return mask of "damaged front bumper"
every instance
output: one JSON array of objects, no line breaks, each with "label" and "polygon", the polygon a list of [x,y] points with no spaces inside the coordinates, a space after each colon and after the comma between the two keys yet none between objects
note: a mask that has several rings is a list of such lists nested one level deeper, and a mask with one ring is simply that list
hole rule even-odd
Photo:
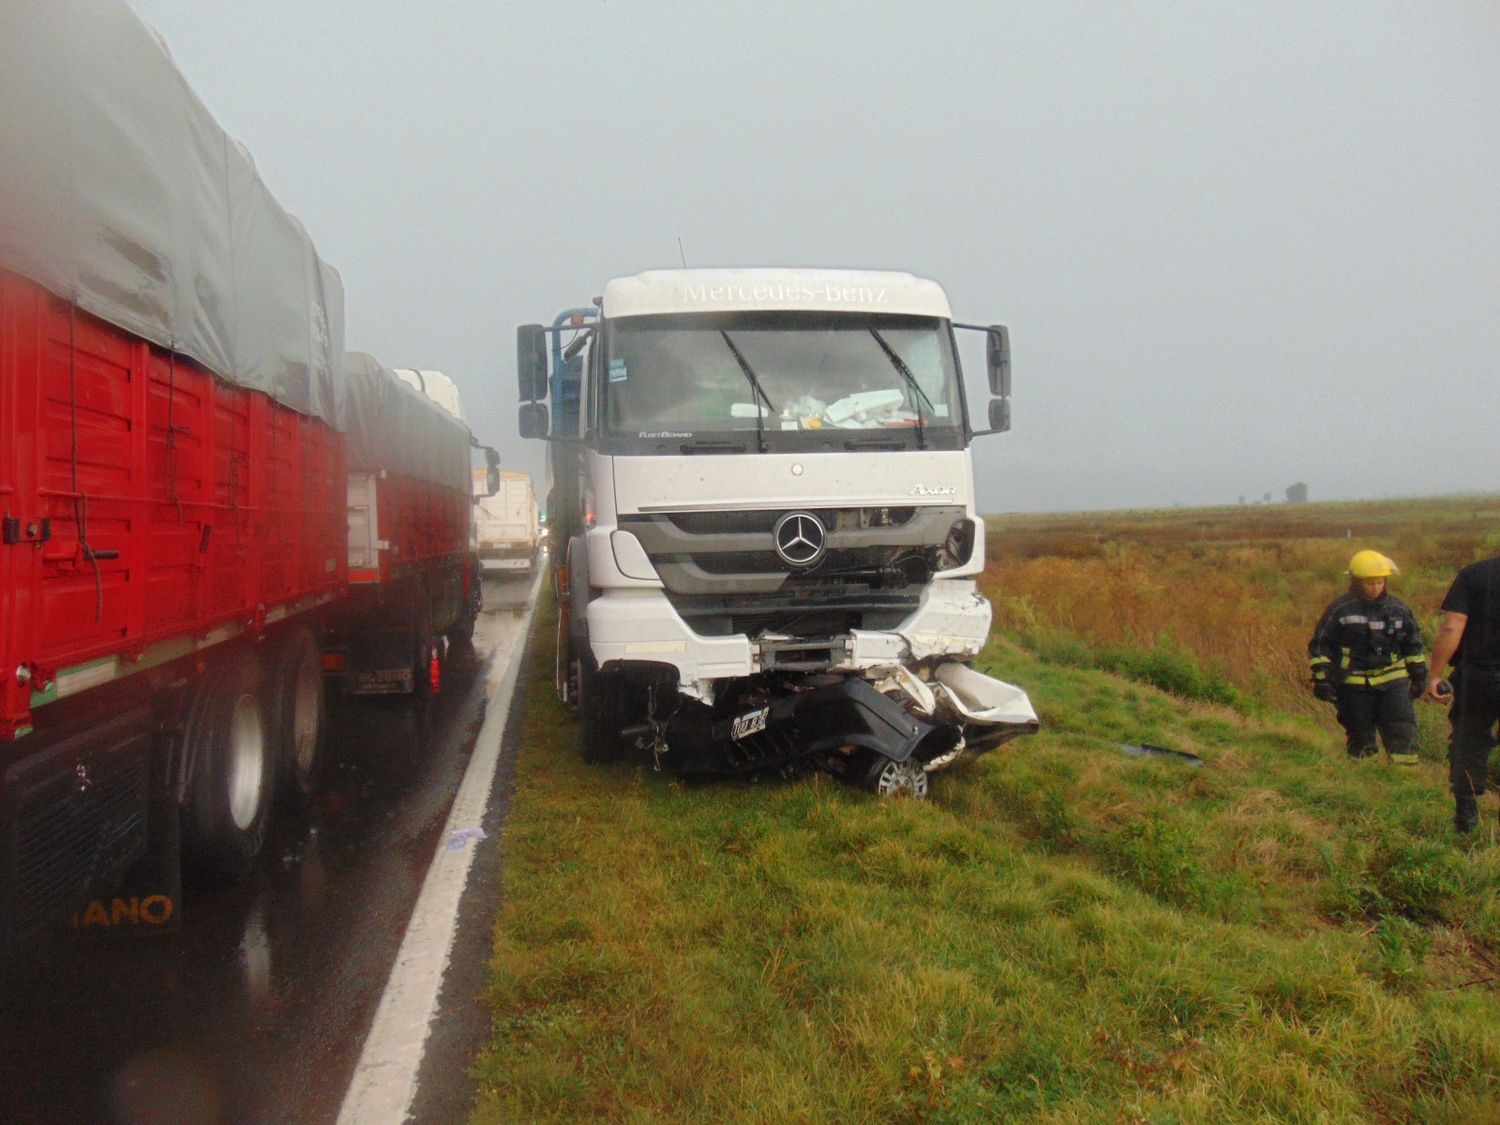
[{"label": "damaged front bumper", "polygon": [[924,763],[929,773],[953,763],[966,749],[974,754],[991,749],[1020,736],[1036,733],[1040,723],[1027,693],[1019,687],[993,678],[959,662],[946,662],[933,669],[930,681],[921,679],[904,667],[898,668],[879,686],[891,686],[906,696],[912,713],[928,718],[936,727],[960,732],[958,745]]},{"label": "damaged front bumper", "polygon": [[615,663],[647,662],[675,667],[680,693],[705,703],[713,703],[715,681],[740,678],[773,671],[820,671],[868,673],[895,666],[910,665],[937,657],[970,658],[981,650],[989,631],[992,608],[970,579],[939,579],[927,586],[915,611],[895,629],[875,631],[857,629],[835,637],[807,638],[768,633],[752,638],[745,635],[705,636],[697,633],[682,619],[661,589],[613,590],[587,604],[589,645],[600,668]]},{"label": "damaged front bumper", "polygon": [[759,699],[708,722],[687,717],[668,726],[667,739],[673,754],[691,772],[749,775],[770,770],[786,770],[810,761],[839,776],[857,780],[870,774],[869,765],[885,761],[925,775],[945,768],[966,754],[975,755],[1038,729],[1039,721],[1024,690],[951,661],[937,666],[926,680],[905,667],[888,668],[876,679],[853,675]]}]

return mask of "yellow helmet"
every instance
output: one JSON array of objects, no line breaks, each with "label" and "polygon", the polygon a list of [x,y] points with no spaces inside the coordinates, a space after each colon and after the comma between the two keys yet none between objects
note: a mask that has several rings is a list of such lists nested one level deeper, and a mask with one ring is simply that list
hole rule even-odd
[{"label": "yellow helmet", "polygon": [[1374,550],[1364,549],[1353,555],[1349,564],[1348,573],[1355,578],[1385,578],[1400,572],[1398,567],[1390,558]]}]

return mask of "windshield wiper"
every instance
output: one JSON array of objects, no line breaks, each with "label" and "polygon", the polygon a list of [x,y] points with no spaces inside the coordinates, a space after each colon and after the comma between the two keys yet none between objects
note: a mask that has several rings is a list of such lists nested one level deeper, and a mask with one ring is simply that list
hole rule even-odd
[{"label": "windshield wiper", "polygon": [[[774,416],[777,411],[769,399],[751,367],[733,341],[727,331],[721,328],[720,333],[754,391],[766,408],[766,416]],[[763,416],[757,403],[756,414],[757,445],[760,452],[765,453],[769,448],[764,438]]]},{"label": "windshield wiper", "polygon": [[926,401],[929,409],[936,413],[936,409],[906,364],[890,346],[877,329],[872,326],[868,330],[880,346],[912,392],[912,399],[916,412],[916,432],[919,449],[927,449],[925,436],[925,420],[920,401]]}]

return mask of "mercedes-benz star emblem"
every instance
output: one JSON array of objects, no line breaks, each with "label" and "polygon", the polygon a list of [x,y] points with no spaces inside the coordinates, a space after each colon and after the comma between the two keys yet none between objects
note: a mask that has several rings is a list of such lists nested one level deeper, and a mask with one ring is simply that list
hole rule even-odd
[{"label": "mercedes-benz star emblem", "polygon": [[801,568],[809,567],[823,556],[826,543],[826,530],[820,519],[811,512],[797,511],[783,515],[776,523],[773,530],[774,545],[779,557],[790,566]]}]

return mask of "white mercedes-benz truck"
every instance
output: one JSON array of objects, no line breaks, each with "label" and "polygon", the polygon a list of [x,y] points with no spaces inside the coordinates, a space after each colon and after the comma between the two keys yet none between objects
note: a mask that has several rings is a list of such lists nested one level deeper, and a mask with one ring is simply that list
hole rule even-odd
[{"label": "white mercedes-benz truck", "polygon": [[[517,330],[521,435],[550,441],[554,492],[548,503],[558,534],[558,690],[580,710],[584,758],[604,762],[635,746],[687,774],[750,775],[818,767],[880,793],[926,794],[929,773],[1038,727],[1025,691],[981,674],[969,665],[986,640],[992,613],[974,580],[984,567],[984,527],[975,507],[970,441],[1009,428],[1009,343],[1004,327],[954,324],[946,296],[937,283],[902,273],[797,269],[657,270],[610,281],[593,305]],[[985,335],[989,394],[984,427],[975,427],[960,367],[955,328]]]}]

